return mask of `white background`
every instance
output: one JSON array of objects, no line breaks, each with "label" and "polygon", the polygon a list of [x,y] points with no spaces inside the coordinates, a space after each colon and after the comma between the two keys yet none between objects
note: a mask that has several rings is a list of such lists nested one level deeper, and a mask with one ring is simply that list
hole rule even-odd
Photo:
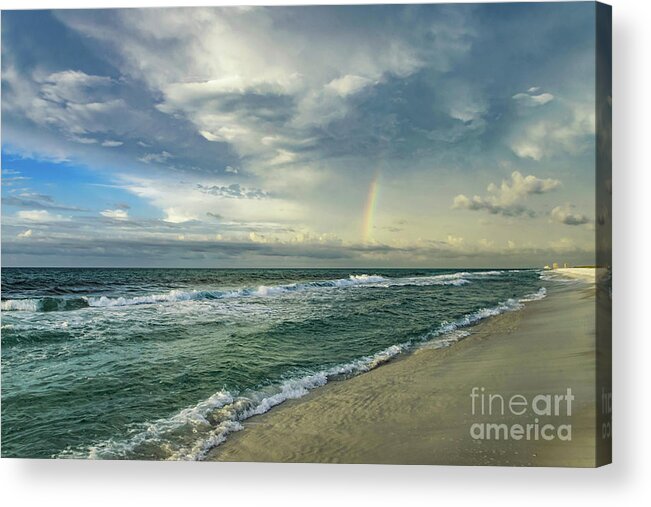
[{"label": "white background", "polygon": [[[650,258],[649,229],[651,191],[649,151],[651,147],[650,117],[651,3],[647,0],[613,0],[614,68],[613,106],[614,112],[614,399],[614,464],[597,470],[485,468],[476,467],[253,464],[0,460],[0,495],[5,505],[75,505],[156,504],[160,505],[207,504],[333,505],[337,503],[367,505],[407,505],[415,501],[437,505],[528,506],[545,505],[651,505],[651,387]],[[59,1],[0,0],[1,9],[70,7],[173,6],[184,2],[153,0],[119,1],[111,0]],[[248,3],[279,4],[306,3],[288,1],[240,2],[191,0],[187,5],[208,5]]]}]

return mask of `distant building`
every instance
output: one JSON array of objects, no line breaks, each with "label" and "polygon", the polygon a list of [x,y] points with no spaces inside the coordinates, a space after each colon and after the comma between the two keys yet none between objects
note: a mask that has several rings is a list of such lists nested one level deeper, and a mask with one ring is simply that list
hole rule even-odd
[{"label": "distant building", "polygon": [[557,269],[559,268],[559,264],[557,262],[553,262],[552,267],[552,269]]}]

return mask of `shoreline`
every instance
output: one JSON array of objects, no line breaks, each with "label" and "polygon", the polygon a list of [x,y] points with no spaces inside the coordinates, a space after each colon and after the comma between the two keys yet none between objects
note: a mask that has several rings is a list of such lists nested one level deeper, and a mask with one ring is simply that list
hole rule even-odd
[{"label": "shoreline", "polygon": [[557,280],[578,280],[590,283],[594,283],[602,277],[605,270],[594,267],[583,267],[581,268],[559,268],[543,271],[543,274]]},{"label": "shoreline", "polygon": [[[365,373],[343,381],[334,381],[313,390],[300,399],[289,400],[261,415],[254,416],[243,422],[244,429],[230,434],[226,441],[209,451],[205,460],[230,461],[363,463],[546,466],[594,466],[595,429],[594,424],[594,285],[569,286],[551,281],[546,299],[526,303],[524,308],[494,316],[466,329],[471,335],[449,347],[424,346]],[[575,399],[571,417],[541,418],[540,423],[571,424],[571,441],[551,440],[488,440],[471,438],[470,429],[474,423],[504,423],[510,425],[533,423],[533,417],[517,417],[507,412],[496,417],[471,413],[470,392],[473,387],[484,388],[486,393],[496,393],[505,398],[518,394],[529,397],[545,393],[564,393],[569,386]],[[568,277],[589,281],[584,270],[579,273],[567,273]]]}]

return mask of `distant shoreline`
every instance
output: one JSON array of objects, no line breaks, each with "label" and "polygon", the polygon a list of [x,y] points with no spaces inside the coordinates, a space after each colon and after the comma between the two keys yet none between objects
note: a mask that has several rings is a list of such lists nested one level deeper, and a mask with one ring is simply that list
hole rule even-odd
[{"label": "distant shoreline", "polygon": [[581,280],[588,282],[595,283],[597,279],[602,275],[604,270],[594,267],[574,267],[570,268],[558,268],[545,271],[546,274],[562,278]]}]

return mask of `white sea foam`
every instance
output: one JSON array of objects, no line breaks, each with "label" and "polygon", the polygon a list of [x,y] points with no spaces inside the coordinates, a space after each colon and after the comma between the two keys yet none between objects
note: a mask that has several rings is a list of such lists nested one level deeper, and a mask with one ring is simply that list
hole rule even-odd
[{"label": "white sea foam", "polygon": [[5,300],[0,303],[0,309],[3,311],[21,311],[36,312],[40,310],[41,306],[41,300],[37,299],[19,299],[17,300]]},{"label": "white sea foam", "polygon": [[10,299],[2,301],[0,308],[3,311],[12,311],[35,312],[73,310],[78,309],[88,306],[88,302],[83,298],[67,298],[45,297],[41,298]]},{"label": "white sea foam", "polygon": [[426,342],[418,348],[432,348],[436,349],[448,347],[467,337],[471,334],[469,331],[461,330],[454,330],[446,333],[440,336],[435,340],[433,340]]},{"label": "white sea foam", "polygon": [[446,285],[459,286],[471,283],[471,280],[500,276],[506,272],[502,271],[491,270],[487,271],[465,272],[467,271],[426,276],[411,277],[394,279],[390,280],[389,285],[415,285],[419,286],[436,285]]},{"label": "white sea foam", "polygon": [[102,296],[97,298],[93,297],[86,298],[90,307],[111,307],[150,304],[166,302],[176,302],[203,299],[224,297],[225,293],[217,291],[191,291],[173,290],[167,293],[142,296],[137,296],[129,298],[121,297],[113,298]]},{"label": "white sea foam", "polygon": [[526,302],[537,301],[542,299],[546,297],[547,293],[547,289],[545,287],[541,287],[536,293],[530,294],[529,294],[525,296],[518,301],[522,302]]},{"label": "white sea foam", "polygon": [[266,286],[262,285],[255,288],[247,288],[221,291],[217,290],[211,291],[199,291],[195,290],[189,291],[173,290],[168,293],[127,298],[122,297],[114,298],[103,296],[99,298],[88,298],[89,307],[107,307],[124,306],[170,302],[176,302],[209,299],[222,299],[244,297],[270,297],[288,293],[299,292],[324,288],[340,288],[373,284],[387,281],[388,279],[380,275],[352,275],[348,278],[341,279],[289,284],[274,286]]}]

